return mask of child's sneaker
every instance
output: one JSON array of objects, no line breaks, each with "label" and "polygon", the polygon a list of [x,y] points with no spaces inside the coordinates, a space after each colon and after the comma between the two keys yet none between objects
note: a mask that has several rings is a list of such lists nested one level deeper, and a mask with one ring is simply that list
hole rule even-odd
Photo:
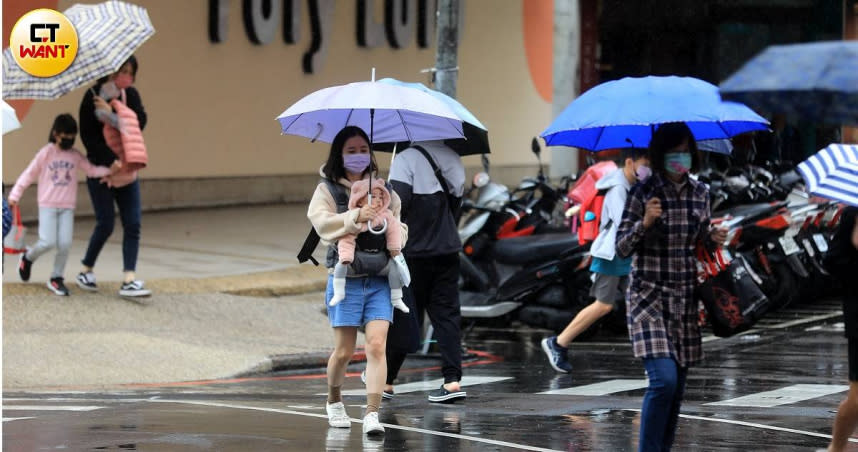
[{"label": "child's sneaker", "polygon": [[144,282],[139,280],[134,280],[134,281],[123,283],[119,291],[119,295],[126,297],[143,297],[151,295],[151,291],[144,288]]},{"label": "child's sneaker", "polygon": [[557,372],[568,373],[572,372],[572,367],[568,360],[568,348],[559,345],[556,340],[556,336],[545,337],[541,342],[541,347],[549,361],[550,364]]},{"label": "child's sneaker", "polygon": [[60,277],[54,277],[56,278],[51,278],[47,285],[48,288],[57,295],[62,296],[69,296],[69,292],[64,283],[64,278]]},{"label": "child's sneaker", "polygon": [[88,291],[97,291],[98,289],[96,282],[95,276],[93,272],[88,272],[84,273],[82,272],[77,275],[76,280],[77,286],[82,289]]},{"label": "child's sneaker", "polygon": [[32,262],[26,258],[26,252],[20,254],[21,256],[19,262],[18,270],[21,280],[25,282],[30,279],[31,272]]},{"label": "child's sneaker", "polygon": [[404,313],[408,313],[411,311],[404,302],[403,299],[403,292],[401,288],[397,289],[391,289],[391,302],[394,308],[398,309]]}]

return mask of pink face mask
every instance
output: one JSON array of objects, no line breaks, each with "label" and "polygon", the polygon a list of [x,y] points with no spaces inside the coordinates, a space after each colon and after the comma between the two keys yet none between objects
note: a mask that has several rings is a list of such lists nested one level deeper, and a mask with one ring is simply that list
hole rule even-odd
[{"label": "pink face mask", "polygon": [[114,82],[119,89],[125,89],[133,85],[134,79],[130,74],[124,73],[120,73],[114,78]]}]

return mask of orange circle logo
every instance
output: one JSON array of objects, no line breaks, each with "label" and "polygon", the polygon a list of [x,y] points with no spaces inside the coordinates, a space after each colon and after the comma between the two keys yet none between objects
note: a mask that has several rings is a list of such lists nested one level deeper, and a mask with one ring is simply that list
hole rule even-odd
[{"label": "orange circle logo", "polygon": [[37,77],[51,77],[60,74],[70,66],[76,57],[79,45],[77,32],[72,23],[60,12],[50,9],[38,9],[29,12],[20,18],[14,26],[10,38],[10,48],[17,64],[26,72]]}]

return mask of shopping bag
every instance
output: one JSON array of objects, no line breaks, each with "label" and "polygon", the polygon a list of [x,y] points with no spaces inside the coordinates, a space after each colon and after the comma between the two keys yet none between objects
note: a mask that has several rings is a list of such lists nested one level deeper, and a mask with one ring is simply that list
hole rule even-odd
[{"label": "shopping bag", "polygon": [[768,298],[762,291],[750,272],[750,268],[743,256],[739,255],[715,275],[708,278],[698,285],[697,295],[703,303],[715,335],[721,337],[728,337],[750,329],[770,309],[770,302]]},{"label": "shopping bag", "polygon": [[26,252],[26,245],[25,241],[26,237],[26,227],[23,226],[21,219],[19,205],[12,206],[13,221],[8,234],[3,240],[3,252],[9,254],[18,254]]}]

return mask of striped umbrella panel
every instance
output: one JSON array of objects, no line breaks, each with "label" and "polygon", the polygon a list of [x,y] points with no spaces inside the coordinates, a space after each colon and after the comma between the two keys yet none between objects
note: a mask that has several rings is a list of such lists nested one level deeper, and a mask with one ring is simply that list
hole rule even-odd
[{"label": "striped umbrella panel", "polygon": [[11,99],[19,98],[36,99],[55,99],[89,82],[117,71],[121,66],[155,31],[145,8],[120,1],[110,1],[94,5],[76,4],[63,13],[74,25],[78,33],[79,49],[75,60],[65,72],[53,77],[42,78],[32,76],[23,71],[16,63],[10,49],[5,49],[3,57],[3,97]]},{"label": "striped umbrella panel", "polygon": [[854,206],[858,206],[858,145],[832,144],[798,165],[798,170],[806,182],[808,191],[812,194],[842,202]]}]

